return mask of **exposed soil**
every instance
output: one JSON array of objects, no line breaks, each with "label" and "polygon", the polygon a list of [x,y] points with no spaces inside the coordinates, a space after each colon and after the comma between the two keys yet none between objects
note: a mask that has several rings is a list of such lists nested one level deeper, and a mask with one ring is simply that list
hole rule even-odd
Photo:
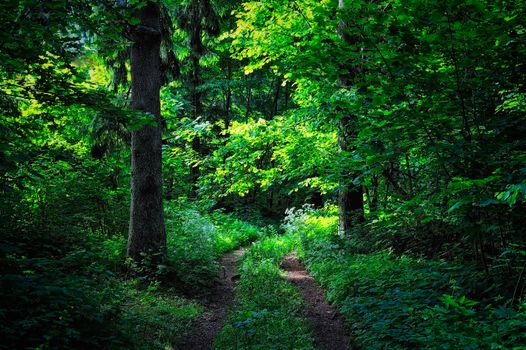
[{"label": "exposed soil", "polygon": [[231,253],[226,255],[219,261],[222,266],[220,273],[219,281],[207,297],[204,303],[206,310],[196,321],[193,329],[189,335],[180,343],[174,346],[174,350],[207,350],[212,349],[214,340],[226,322],[228,309],[234,304],[234,278],[236,275],[236,262],[243,253],[243,248]]},{"label": "exposed soil", "polygon": [[351,345],[351,339],[344,320],[337,310],[326,302],[323,289],[318,286],[300,262],[295,254],[292,253],[285,256],[280,267],[288,273],[286,279],[295,285],[299,290],[306,303],[306,314],[310,321],[314,332],[317,348],[324,350],[342,350],[355,349]]}]

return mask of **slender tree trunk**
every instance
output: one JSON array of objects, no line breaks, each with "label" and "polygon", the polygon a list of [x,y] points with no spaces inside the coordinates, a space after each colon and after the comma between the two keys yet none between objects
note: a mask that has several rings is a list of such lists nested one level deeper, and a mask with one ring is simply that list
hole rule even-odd
[{"label": "slender tree trunk", "polygon": [[[348,237],[353,227],[364,221],[364,211],[363,188],[361,185],[358,186],[352,183],[354,176],[351,169],[344,168],[342,171],[342,183],[340,187],[338,198],[339,210],[339,225],[338,234],[342,237]],[[355,131],[353,130],[355,127],[352,122],[351,118],[356,118],[354,116],[347,118],[343,118],[339,123],[339,130],[338,141],[340,152],[348,152],[353,150],[349,144]]]},{"label": "slender tree trunk", "polygon": [[[200,55],[196,52],[191,52],[192,60],[191,58],[192,66],[192,86],[191,95],[194,121],[201,117],[202,113],[202,106],[201,93],[199,89],[201,83],[200,64]],[[200,174],[200,166],[192,165],[190,170],[191,172],[191,181],[192,185],[191,189],[190,198],[196,199],[198,195],[198,182]],[[192,148],[193,150],[199,158],[203,155],[202,144],[199,136],[196,136],[192,142]],[[199,20],[196,13],[194,21]]]},{"label": "slender tree trunk", "polygon": [[274,96],[271,113],[271,118],[275,117],[278,113],[279,109],[279,100],[281,89],[281,78],[280,80],[279,77],[276,80],[276,86]]},{"label": "slender tree trunk", "polygon": [[348,237],[352,229],[358,224],[364,221],[363,203],[364,205],[362,189],[361,186],[344,186],[339,192],[339,227],[338,232],[341,237]]},{"label": "slender tree trunk", "polygon": [[412,196],[414,192],[413,181],[413,175],[410,162],[409,154],[407,153],[406,152],[405,156],[407,171],[407,172],[409,187],[408,193],[411,197]]},{"label": "slender tree trunk", "polygon": [[314,191],[311,196],[311,200],[314,208],[316,209],[320,209],[323,208],[324,204],[323,195],[321,191],[317,189],[317,190]]},{"label": "slender tree trunk", "polygon": [[371,196],[370,211],[377,211],[379,207],[378,208],[379,200],[379,184],[378,177],[377,175],[373,175],[371,180],[372,184],[371,192]]},{"label": "slender tree trunk", "polygon": [[290,96],[289,85],[288,83],[285,87],[284,100],[284,108],[287,109],[289,105],[289,98]]},{"label": "slender tree trunk", "polygon": [[[232,92],[231,88],[230,83],[232,80],[232,76],[230,62],[227,62],[227,87],[226,92],[225,109],[225,113],[224,126],[226,131],[230,127],[231,117],[232,96]],[[228,135],[225,135],[225,139],[227,139]]]},{"label": "slender tree trunk", "polygon": [[[191,0],[189,18],[191,24],[189,29],[190,31],[190,57],[191,67],[190,76],[191,88],[190,95],[192,106],[192,117],[194,121],[198,120],[202,115],[202,94],[200,90],[201,82],[201,73],[200,58],[203,52],[201,37],[202,33],[200,10],[200,0]],[[189,197],[196,200],[198,194],[198,182],[200,175],[200,165],[192,164],[190,169],[191,181],[191,187]],[[201,140],[198,134],[192,141],[191,148],[200,159],[203,153]]]},{"label": "slender tree trunk", "polygon": [[[342,181],[339,193],[339,225],[338,234],[342,237],[348,237],[353,227],[364,221],[364,210],[363,187],[354,185],[352,181],[354,177],[352,170],[344,168],[342,171]],[[340,152],[352,152],[351,143],[356,134],[356,116],[350,114],[342,117],[338,124],[338,143]],[[339,25],[338,31],[341,38],[350,45],[354,45],[358,42],[357,38],[349,36],[346,32],[346,23],[342,20]],[[352,66],[350,70],[351,77],[344,76],[340,77],[340,84],[345,87],[350,86],[354,77],[358,74],[358,69]],[[340,10],[345,8],[345,0],[339,0],[338,6]]]},{"label": "slender tree trunk", "polygon": [[[190,167],[191,182],[190,197],[192,199],[197,199],[198,193],[199,187],[198,189],[198,184],[200,173],[200,169],[199,165],[193,164]],[[192,148],[196,153],[197,157],[201,157],[201,140],[197,135],[192,141]]]},{"label": "slender tree trunk", "polygon": [[172,168],[169,169],[168,177],[168,181],[165,198],[168,200],[170,200],[174,198],[174,169]]},{"label": "slender tree trunk", "polygon": [[160,41],[159,3],[149,2],[137,12],[141,24],[134,29],[132,34],[134,42],[131,51],[132,109],[148,113],[156,117],[157,125],[153,126],[147,125],[132,133],[131,158],[131,202],[128,247],[128,255],[138,261],[144,259],[143,254],[149,254],[154,262],[163,261],[166,255],[166,239],[164,221],[162,195],[162,171],[160,97]]}]

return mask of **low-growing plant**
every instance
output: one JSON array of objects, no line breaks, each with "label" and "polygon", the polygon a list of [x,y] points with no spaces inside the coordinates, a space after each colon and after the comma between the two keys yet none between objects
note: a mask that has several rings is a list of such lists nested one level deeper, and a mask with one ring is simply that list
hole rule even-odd
[{"label": "low-growing plant", "polygon": [[260,228],[235,218],[230,215],[218,212],[202,213],[193,204],[183,201],[172,201],[166,203],[166,221],[168,256],[169,265],[168,272],[186,291],[194,292],[203,292],[215,282],[218,275],[219,267],[217,260],[219,256],[225,253],[257,239],[261,234]]},{"label": "low-growing plant", "polygon": [[297,290],[283,278],[283,274],[278,265],[284,255],[293,249],[294,238],[290,236],[275,236],[262,239],[251,246],[247,251],[241,261],[239,269],[240,280],[236,290],[237,306],[229,315],[228,322],[219,335],[215,344],[216,349],[315,349],[312,333],[302,312],[303,306],[303,301]]},{"label": "low-growing plant", "polygon": [[232,216],[217,211],[212,213],[210,216],[212,221],[217,227],[214,238],[215,244],[215,250],[217,254],[222,254],[232,250],[256,240],[262,236],[262,232],[261,228],[240,220]]},{"label": "low-growing plant", "polygon": [[159,292],[159,284],[154,282],[145,290],[138,289],[133,286],[133,281],[130,281],[128,290],[128,298],[124,305],[124,309],[122,318],[123,322],[123,327],[128,335],[130,334],[133,342],[137,348],[148,350],[151,349],[164,349],[168,348],[187,334],[196,318],[202,311],[202,307],[176,295],[174,291],[169,291]]},{"label": "low-growing plant", "polygon": [[197,210],[189,204],[182,201],[174,201],[166,203],[166,221],[167,241],[168,259],[170,264],[171,278],[175,279],[177,284],[189,291],[193,292],[208,286],[213,282],[219,268],[216,262],[216,253],[214,247],[215,225]]}]

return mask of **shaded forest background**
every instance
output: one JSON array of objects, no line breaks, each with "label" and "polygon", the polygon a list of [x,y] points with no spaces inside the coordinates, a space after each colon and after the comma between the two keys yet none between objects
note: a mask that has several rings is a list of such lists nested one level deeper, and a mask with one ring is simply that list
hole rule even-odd
[{"label": "shaded forest background", "polygon": [[[257,240],[243,267],[241,297],[249,300],[249,290],[279,275],[279,260],[287,252],[295,249],[349,323],[358,343],[365,348],[523,349],[526,341],[526,235],[526,3],[503,0],[288,1],[162,0],[159,5],[161,120],[131,108],[130,33],[142,25],[137,13],[152,1],[103,1],[25,0],[0,3],[0,189],[1,197],[0,290],[1,349],[161,348],[184,336],[202,309],[198,302],[220,269],[216,258],[233,249]],[[153,125],[162,129],[162,173],[167,257],[161,261],[146,252],[140,259],[126,257],[130,214],[131,134]],[[232,325],[218,338],[217,348],[247,348],[266,342],[264,332],[276,332],[275,344],[286,349],[291,338],[303,339],[294,348],[309,349],[309,339],[297,336],[307,328],[295,318],[287,329],[273,321],[297,315],[285,294],[275,297],[282,305],[266,305],[267,294],[231,314]],[[236,323],[267,309],[253,324],[255,339]]]}]

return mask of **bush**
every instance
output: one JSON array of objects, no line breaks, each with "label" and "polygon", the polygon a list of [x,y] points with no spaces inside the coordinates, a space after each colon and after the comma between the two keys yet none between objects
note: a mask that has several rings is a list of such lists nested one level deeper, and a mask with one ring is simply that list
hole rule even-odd
[{"label": "bush", "polygon": [[73,232],[64,229],[54,234],[56,245],[48,247],[46,242],[51,238],[27,230],[22,237],[6,236],[10,240],[0,243],[0,313],[2,349],[91,349],[95,348],[114,349],[163,349],[185,333],[200,312],[200,308],[171,293],[161,293],[155,289],[144,290],[144,281],[126,279],[125,237],[117,235],[110,237],[96,233],[84,232],[74,229],[75,241],[67,238]]},{"label": "bush", "polygon": [[81,250],[72,252],[61,259],[29,258],[12,252],[3,259],[0,298],[0,314],[2,325],[2,348],[9,349],[35,348],[46,349],[87,349],[97,347],[128,348],[130,343],[127,338],[116,326],[121,312],[120,303],[122,294],[117,282],[110,274],[92,275],[71,275],[67,269],[92,263],[90,253]]},{"label": "bush", "polygon": [[219,212],[213,212],[211,215],[211,219],[217,227],[215,235],[215,250],[217,254],[222,254],[254,241],[262,236],[262,232],[261,228],[240,220],[230,215]]},{"label": "bush", "polygon": [[171,274],[183,287],[186,291],[197,292],[205,290],[213,284],[218,274],[219,266],[216,259],[221,255],[259,238],[262,231],[257,227],[237,219],[232,216],[218,212],[214,212],[210,214],[204,214],[200,212],[190,203],[182,201],[171,201],[166,204],[166,221],[168,256]]},{"label": "bush", "polygon": [[171,274],[176,281],[187,291],[196,292],[211,285],[217,275],[219,267],[216,261],[217,257],[214,240],[216,228],[208,219],[191,206],[183,202],[171,202],[166,204],[166,224],[168,257]]}]

